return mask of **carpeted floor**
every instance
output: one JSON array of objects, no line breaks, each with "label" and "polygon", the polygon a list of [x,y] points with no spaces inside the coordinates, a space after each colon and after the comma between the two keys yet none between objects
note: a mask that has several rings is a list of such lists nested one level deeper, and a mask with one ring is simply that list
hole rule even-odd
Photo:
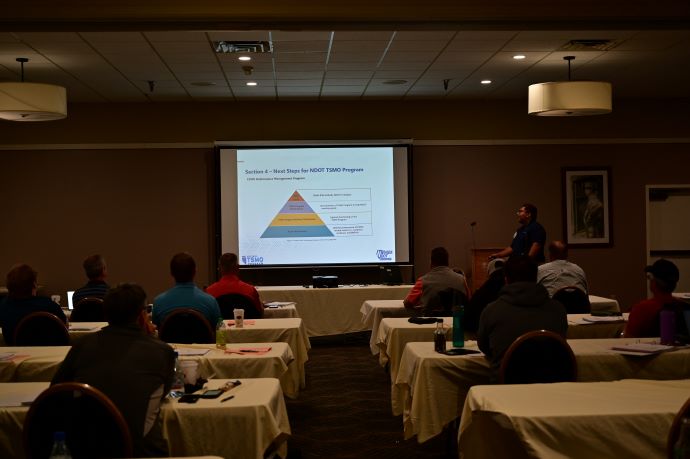
[{"label": "carpeted floor", "polygon": [[293,435],[288,444],[290,459],[333,458],[382,458],[401,459],[427,457],[440,458],[453,455],[448,435],[441,435],[420,445],[415,438],[405,441],[403,437],[402,416],[392,416],[390,396],[390,377],[378,363],[378,359],[369,352],[369,332],[335,337],[312,339],[312,346],[306,366],[307,388],[301,392],[297,400],[286,399],[290,422]]}]

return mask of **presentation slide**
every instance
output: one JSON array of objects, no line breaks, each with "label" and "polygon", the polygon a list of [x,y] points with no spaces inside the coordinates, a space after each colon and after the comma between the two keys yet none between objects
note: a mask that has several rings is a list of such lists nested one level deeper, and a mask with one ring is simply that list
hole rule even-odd
[{"label": "presentation slide", "polygon": [[395,259],[395,229],[393,211],[393,147],[354,148],[317,148],[291,149],[288,156],[284,149],[264,150],[237,150],[238,215],[239,248],[243,264],[279,264],[332,263],[334,259],[342,263],[389,261]]},{"label": "presentation slide", "polygon": [[[236,210],[229,206],[229,214],[236,214],[236,240],[241,265],[308,265],[331,264],[393,263],[410,257],[406,246],[399,255],[396,250],[410,241],[396,242],[396,195],[394,146],[346,147],[234,148],[235,168],[221,165],[221,177],[234,173],[234,177],[226,177],[236,191]],[[222,201],[231,200],[231,194],[221,193]],[[405,223],[407,227],[407,209],[404,210]],[[407,206],[406,188],[404,205]]]}]

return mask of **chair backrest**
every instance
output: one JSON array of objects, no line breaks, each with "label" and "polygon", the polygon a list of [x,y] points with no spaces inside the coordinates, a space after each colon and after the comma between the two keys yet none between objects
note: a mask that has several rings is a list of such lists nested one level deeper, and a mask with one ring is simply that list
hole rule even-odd
[{"label": "chair backrest", "polygon": [[132,439],[129,428],[120,411],[107,396],[97,389],[86,384],[71,382],[55,384],[42,392],[32,404],[25,418],[23,429],[23,440],[26,456],[30,459],[45,459],[50,456],[54,433],[60,431],[65,432],[66,443],[74,459],[87,458],[102,458],[133,457]]},{"label": "chair backrest", "polygon": [[187,308],[180,308],[174,310],[168,314],[161,324],[159,331],[159,338],[164,341],[170,343],[192,344],[193,343],[215,343],[215,330],[204,316],[199,312],[193,309]]},{"label": "chair backrest", "polygon": [[216,299],[218,303],[223,319],[234,319],[233,314],[233,309],[243,309],[245,319],[258,319],[263,317],[263,312],[257,310],[251,298],[241,294],[226,294],[218,297]]},{"label": "chair backrest", "polygon": [[677,413],[672,423],[667,439],[667,459],[674,459],[678,456],[675,455],[674,448],[679,438],[681,429],[682,421],[685,418],[690,418],[690,399],[688,399]]},{"label": "chair backrest", "polygon": [[567,314],[587,314],[591,312],[591,307],[589,297],[586,292],[575,286],[567,286],[556,291],[553,296],[553,299],[560,302],[566,309]]},{"label": "chair backrest", "polygon": [[466,305],[467,296],[459,290],[451,288],[446,288],[438,292],[435,297],[430,297],[424,308],[424,315],[443,316],[450,317],[452,314],[452,308],[457,305]]},{"label": "chair backrest", "polygon": [[565,339],[553,332],[544,330],[527,332],[517,338],[508,349],[502,358],[499,375],[499,382],[506,384],[521,384],[536,383],[569,382],[575,381],[577,377],[577,364],[574,354]]},{"label": "chair backrest", "polygon": [[85,297],[75,304],[70,317],[70,322],[102,322],[106,321],[103,305],[103,299],[94,297]]},{"label": "chair backrest", "polygon": [[14,346],[65,346],[69,345],[69,335],[67,327],[58,317],[53,314],[46,312],[33,312],[22,319],[17,326],[14,333]]}]

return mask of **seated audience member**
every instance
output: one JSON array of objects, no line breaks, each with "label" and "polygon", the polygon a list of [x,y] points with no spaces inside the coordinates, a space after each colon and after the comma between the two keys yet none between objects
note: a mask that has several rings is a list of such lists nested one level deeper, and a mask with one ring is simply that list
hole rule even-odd
[{"label": "seated audience member", "polygon": [[567,245],[561,241],[552,241],[549,246],[549,250],[550,262],[543,264],[538,267],[537,282],[545,287],[552,297],[560,288],[573,286],[577,287],[588,294],[588,287],[585,273],[579,266],[567,260],[568,252]]},{"label": "seated audience member", "polygon": [[91,385],[105,393],[119,409],[128,425],[133,438],[135,457],[168,456],[167,444],[162,434],[162,427],[159,416],[160,403],[170,390],[173,376],[175,359],[172,347],[151,336],[148,328],[141,325],[148,322],[146,310],[146,295],[143,289],[135,284],[121,284],[109,291],[104,300],[104,309],[109,325],[100,331],[83,337],[70,350],[54,377],[51,384],[74,381]]},{"label": "seated audience member", "polygon": [[676,303],[672,295],[679,279],[679,270],[673,262],[664,259],[660,259],[645,268],[649,282],[649,287],[653,297],[642,301],[632,307],[624,335],[628,337],[660,337],[660,327],[659,316],[664,305]]},{"label": "seated audience member", "polygon": [[23,318],[34,312],[47,312],[53,314],[66,323],[66,317],[58,304],[46,297],[36,296],[37,288],[37,272],[26,264],[17,264],[9,271],[6,278],[6,286],[8,290],[8,295],[0,306],[0,324],[6,345],[14,345],[14,335],[16,327]]},{"label": "seated audience member", "polygon": [[421,315],[430,316],[451,312],[449,311],[444,311],[439,301],[439,292],[449,289],[454,289],[464,294],[466,300],[468,293],[467,283],[464,276],[453,271],[449,266],[449,255],[447,251],[444,247],[436,247],[431,252],[431,270],[427,273],[419,278],[403,302],[405,308],[411,309]]},{"label": "seated audience member", "polygon": [[502,358],[509,346],[520,336],[530,331],[545,329],[557,333],[565,338],[567,331],[567,316],[564,306],[559,302],[551,299],[544,287],[536,283],[537,265],[529,256],[516,256],[509,258],[504,267],[506,285],[501,289],[498,299],[485,308],[480,317],[478,335],[478,344],[480,349],[491,362],[492,378],[497,380]]},{"label": "seated audience member", "polygon": [[179,253],[174,255],[170,263],[170,272],[176,283],[174,287],[160,294],[154,299],[152,315],[153,323],[159,327],[169,313],[176,309],[183,308],[193,309],[200,312],[214,328],[221,317],[220,310],[216,301],[213,297],[197,287],[193,281],[196,274],[196,263],[189,253]]},{"label": "seated audience member", "polygon": [[88,282],[84,286],[74,292],[72,300],[74,306],[81,300],[85,298],[104,298],[109,288],[108,284],[104,280],[107,275],[107,270],[104,258],[100,255],[92,255],[84,259],[83,266]]},{"label": "seated audience member", "polygon": [[259,295],[255,287],[240,280],[238,276],[239,270],[238,258],[236,254],[232,253],[224,253],[219,260],[219,268],[222,278],[206,288],[206,292],[216,298],[223,295],[230,294],[241,294],[251,299],[258,313],[262,313],[264,309],[263,303],[260,300]]},{"label": "seated audience member", "polygon": [[497,299],[500,291],[505,284],[504,268],[505,262],[503,259],[494,259],[488,263],[487,268],[488,279],[475,291],[467,305],[465,306],[464,315],[463,327],[465,331],[477,333],[480,315],[487,305]]}]

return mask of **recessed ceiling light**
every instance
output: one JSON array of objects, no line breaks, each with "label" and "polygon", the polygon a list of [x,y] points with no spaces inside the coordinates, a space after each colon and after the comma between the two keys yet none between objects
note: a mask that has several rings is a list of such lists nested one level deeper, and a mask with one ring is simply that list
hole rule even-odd
[{"label": "recessed ceiling light", "polygon": [[526,58],[526,56],[525,55],[517,54],[519,55],[515,55],[514,54],[513,59],[517,60],[521,60]]},{"label": "recessed ceiling light", "polygon": [[492,83],[492,80],[491,80],[485,79],[487,80],[481,80],[481,84],[486,85],[488,85]]},{"label": "recessed ceiling light", "polygon": [[241,61],[250,61],[251,59],[251,57],[249,56],[242,56],[238,57],[238,60]]},{"label": "recessed ceiling light", "polygon": [[245,83],[247,84],[245,85],[250,86],[257,86],[257,82],[253,81],[249,81]]}]

